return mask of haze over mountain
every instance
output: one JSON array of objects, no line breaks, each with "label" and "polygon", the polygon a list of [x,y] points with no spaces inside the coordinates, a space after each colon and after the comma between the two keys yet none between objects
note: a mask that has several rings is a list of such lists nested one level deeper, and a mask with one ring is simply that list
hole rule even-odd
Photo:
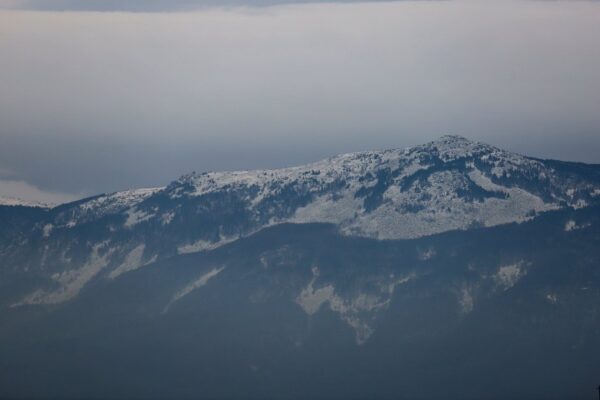
[{"label": "haze over mountain", "polygon": [[202,0],[14,0],[15,10],[0,10],[0,105],[0,195],[53,203],[136,187],[162,186],[188,171],[280,168],[313,162],[333,154],[419,145],[446,133],[456,133],[530,156],[600,164],[600,113],[596,112],[600,101],[600,1],[463,1],[325,2],[254,7],[255,0],[239,0],[240,6],[182,7],[206,2]]},{"label": "haze over mountain", "polygon": [[4,202],[0,207],[0,391],[0,397],[50,397],[163,398],[206,397],[435,398],[586,398],[600,372],[600,245],[600,165],[535,159],[457,136],[447,136],[412,148],[344,154],[304,166],[272,170],[190,173],[164,186],[100,195],[51,208]]}]

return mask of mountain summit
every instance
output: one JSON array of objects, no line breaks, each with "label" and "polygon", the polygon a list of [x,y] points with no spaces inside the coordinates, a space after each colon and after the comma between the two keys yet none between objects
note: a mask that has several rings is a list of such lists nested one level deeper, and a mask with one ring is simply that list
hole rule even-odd
[{"label": "mountain summit", "polygon": [[529,158],[457,136],[445,136],[436,141],[412,148],[345,154],[300,167],[273,170],[191,173],[165,186],[106,194],[51,208],[0,204],[0,398],[198,398],[387,398],[486,398],[491,386],[497,398],[585,398],[598,375],[600,339],[600,270],[600,166]]},{"label": "mountain summit", "polygon": [[45,276],[51,284],[49,288],[35,291],[15,304],[52,303],[65,301],[73,297],[95,276],[105,274],[112,279],[124,273],[173,255],[211,250],[251,235],[265,228],[284,223],[333,223],[342,235],[379,239],[411,239],[444,232],[526,221],[544,212],[565,208],[580,208],[600,202],[600,166],[533,159],[458,136],[443,136],[438,140],[412,148],[344,154],[304,166],[270,170],[194,173],[181,177],[165,187],[133,190],[98,196],[53,208],[32,223],[22,226],[13,240],[0,244],[5,263],[14,272]]}]

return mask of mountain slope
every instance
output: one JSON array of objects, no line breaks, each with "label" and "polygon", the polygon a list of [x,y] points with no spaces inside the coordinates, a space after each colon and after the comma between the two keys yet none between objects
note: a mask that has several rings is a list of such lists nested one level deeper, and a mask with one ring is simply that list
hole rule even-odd
[{"label": "mountain slope", "polygon": [[600,166],[529,158],[455,136],[447,136],[431,143],[407,149],[346,154],[305,166],[275,170],[189,174],[166,186],[105,194],[48,209],[18,206],[0,206],[0,380],[0,397],[15,398],[399,398],[586,398],[600,372]]},{"label": "mountain slope", "polygon": [[452,230],[525,221],[543,212],[568,207],[580,208],[600,202],[600,166],[539,160],[504,151],[494,147],[455,136],[446,136],[437,141],[408,149],[345,154],[305,166],[277,170],[207,173],[186,175],[163,188],[141,189],[102,195],[51,209],[31,227],[26,240],[0,242],[1,275],[21,276],[46,282],[13,299],[13,304],[58,303],[72,299],[93,277],[104,276],[112,279],[162,258],[179,254],[211,250],[271,226],[283,223],[334,223],[344,235],[386,239],[416,238]]},{"label": "mountain slope", "polygon": [[600,208],[552,211],[525,223],[450,232],[417,239],[384,241],[341,235],[332,224],[280,224],[212,251],[174,256],[110,280],[96,280],[70,302],[43,307],[32,305],[2,309],[0,322],[0,395],[7,397],[198,398],[467,398],[591,398],[600,372],[600,305]]}]

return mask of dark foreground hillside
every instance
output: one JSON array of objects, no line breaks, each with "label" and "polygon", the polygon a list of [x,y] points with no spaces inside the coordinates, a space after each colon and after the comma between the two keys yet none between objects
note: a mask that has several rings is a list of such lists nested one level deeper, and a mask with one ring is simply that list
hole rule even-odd
[{"label": "dark foreground hillside", "polygon": [[[53,305],[5,306],[0,310],[0,398],[321,398],[526,399],[594,398],[600,375],[600,208],[549,212],[525,223],[445,233],[413,240],[380,241],[339,235],[336,226],[324,224],[286,224],[269,228],[212,251],[174,256],[123,275],[118,279],[97,279],[86,286],[74,300]],[[14,290],[29,283],[16,280],[9,285]]]}]

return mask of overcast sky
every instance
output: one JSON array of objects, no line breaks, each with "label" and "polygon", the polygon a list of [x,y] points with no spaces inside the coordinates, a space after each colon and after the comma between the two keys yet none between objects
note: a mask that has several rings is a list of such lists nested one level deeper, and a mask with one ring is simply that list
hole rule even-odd
[{"label": "overcast sky", "polygon": [[352,2],[297,4],[278,0],[254,2],[262,7],[242,6],[249,1],[227,1],[228,8],[211,7],[217,1],[161,0],[102,1],[98,0],[0,0],[0,81],[0,195],[24,197],[29,200],[57,201],[134,187],[160,186],[189,171],[267,168],[302,164],[342,152],[407,146],[422,143],[451,132],[534,156],[600,163],[600,2],[588,1],[465,0],[445,1]]}]

